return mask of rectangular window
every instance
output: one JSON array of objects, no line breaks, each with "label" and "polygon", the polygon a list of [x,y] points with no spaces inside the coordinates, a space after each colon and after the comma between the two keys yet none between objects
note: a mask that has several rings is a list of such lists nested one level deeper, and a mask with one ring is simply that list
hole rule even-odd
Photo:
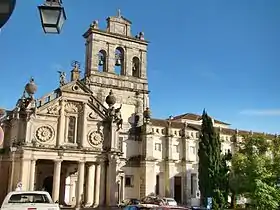
[{"label": "rectangular window", "polygon": [[155,143],[155,150],[157,151],[161,151],[162,150],[161,145],[160,143]]},{"label": "rectangular window", "polygon": [[133,176],[131,175],[126,175],[125,178],[125,187],[133,187]]},{"label": "rectangular window", "polygon": [[195,195],[196,194],[195,190],[196,192],[196,180],[197,182],[196,178],[197,180],[196,176],[198,176],[194,173],[192,173],[191,176],[191,195]]},{"label": "rectangular window", "polygon": [[194,155],[196,154],[196,150],[195,146],[190,146],[190,153]]},{"label": "rectangular window", "polygon": [[69,116],[68,121],[68,143],[77,143],[75,142],[76,140],[76,117],[72,116]]},{"label": "rectangular window", "polygon": [[180,152],[179,149],[179,145],[174,145],[174,152],[179,153]]},{"label": "rectangular window", "polygon": [[11,195],[10,199],[9,199],[8,203],[51,203],[51,202],[46,194],[30,193],[21,193],[19,194],[15,194]]}]

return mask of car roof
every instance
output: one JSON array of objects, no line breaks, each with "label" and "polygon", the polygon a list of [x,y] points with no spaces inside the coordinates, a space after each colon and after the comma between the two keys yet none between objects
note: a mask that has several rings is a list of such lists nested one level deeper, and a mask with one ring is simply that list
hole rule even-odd
[{"label": "car roof", "polygon": [[44,191],[13,191],[8,194],[50,194],[48,192]]}]

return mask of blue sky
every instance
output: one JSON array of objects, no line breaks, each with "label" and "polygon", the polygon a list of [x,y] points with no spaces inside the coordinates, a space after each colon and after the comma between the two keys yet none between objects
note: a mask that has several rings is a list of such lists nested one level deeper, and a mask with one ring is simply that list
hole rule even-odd
[{"label": "blue sky", "polygon": [[84,64],[84,40],[82,35],[93,20],[99,20],[99,26],[105,28],[105,20],[107,16],[116,15],[118,7],[122,10],[122,15],[133,21],[132,30],[134,34],[140,31],[144,31],[146,39],[150,41],[148,56],[148,68],[151,108],[154,117],[163,118],[188,112],[195,113],[201,113],[204,108],[215,118],[228,122],[235,128],[275,133],[280,131],[280,34],[280,0],[211,0],[184,0],[170,1],[148,0],[136,1],[124,0],[120,1],[108,0],[97,1],[89,0],[63,0],[68,19],[64,26],[62,34],[58,35],[45,35],[41,29],[37,6],[44,1],[18,0],[14,13],[9,21],[2,29],[0,36],[0,57],[1,63],[0,106],[7,108],[13,108],[30,76],[34,77],[38,87],[37,98],[57,87],[58,83],[58,77],[57,70],[71,71],[71,60],[77,60]]}]

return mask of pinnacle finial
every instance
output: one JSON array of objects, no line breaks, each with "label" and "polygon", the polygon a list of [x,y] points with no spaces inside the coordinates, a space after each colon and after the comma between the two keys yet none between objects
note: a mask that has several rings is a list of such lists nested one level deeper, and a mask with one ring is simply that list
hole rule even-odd
[{"label": "pinnacle finial", "polygon": [[121,16],[121,11],[122,10],[118,9],[117,16],[118,17],[120,18]]}]

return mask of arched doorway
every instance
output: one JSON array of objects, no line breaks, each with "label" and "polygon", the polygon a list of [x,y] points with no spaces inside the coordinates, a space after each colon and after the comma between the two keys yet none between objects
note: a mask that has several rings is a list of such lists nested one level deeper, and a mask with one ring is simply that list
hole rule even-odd
[{"label": "arched doorway", "polygon": [[53,176],[49,176],[45,178],[43,184],[43,189],[46,191],[52,196],[53,181]]}]

